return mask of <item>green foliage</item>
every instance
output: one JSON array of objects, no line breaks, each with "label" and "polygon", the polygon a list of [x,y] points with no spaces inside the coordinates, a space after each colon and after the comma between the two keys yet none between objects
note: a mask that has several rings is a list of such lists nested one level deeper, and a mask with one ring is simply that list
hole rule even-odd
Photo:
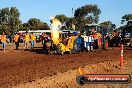
[{"label": "green foliage", "polygon": [[57,18],[62,24],[66,22],[68,19],[68,17],[67,17],[63,14],[59,15],[56,15],[55,18]]},{"label": "green foliage", "polygon": [[29,27],[28,23],[23,23],[22,25],[21,23],[19,30],[22,31],[26,31],[30,30]]},{"label": "green foliage", "polygon": [[20,14],[18,9],[15,7],[7,8],[9,7],[1,9],[0,10],[0,32],[1,34],[4,30],[7,34],[13,34],[14,32],[19,30],[19,25],[20,27],[21,21],[19,19]]},{"label": "green foliage", "polygon": [[[67,17],[66,15],[62,14],[60,15],[56,15],[55,18],[57,18],[63,25],[61,29],[71,29],[72,31],[72,24],[76,23],[75,22],[75,21],[74,17]],[[49,21],[52,23],[52,20]]]},{"label": "green foliage", "polygon": [[72,24],[75,24],[75,20],[74,17],[70,17],[72,18],[68,18],[66,22],[66,26],[68,29],[72,29]]},{"label": "green foliage", "polygon": [[[15,7],[10,7],[12,8],[6,7],[8,8],[4,8],[0,9],[0,32],[1,34],[4,30],[7,34],[12,34],[17,31],[21,30],[25,31],[29,30],[46,29],[50,29],[47,23],[43,22],[39,19],[35,18],[30,18],[27,23],[23,23],[23,25],[20,19],[19,20],[20,15],[19,10]],[[80,8],[76,9],[75,12],[74,17],[68,18],[70,17],[67,17],[63,14],[58,15],[54,16],[59,19],[61,23],[66,25],[66,28],[70,28],[70,29],[72,28],[72,24],[75,24],[76,30],[81,30],[85,24],[89,23],[93,24],[91,23],[97,23],[99,19],[99,15],[101,12],[97,5],[85,5]]]},{"label": "green foliage", "polygon": [[77,30],[82,30],[83,26],[86,24],[91,24],[98,23],[99,19],[99,15],[101,12],[101,11],[98,7],[98,6],[94,4],[95,5],[86,5],[79,8],[75,10],[75,14],[74,14],[76,22],[77,28]]},{"label": "green foliage", "polygon": [[[97,5],[87,5],[83,6],[79,8],[78,7],[75,11],[74,17],[69,17],[71,18],[66,17],[64,14],[58,15],[55,16],[55,18],[59,19],[62,24],[65,23],[66,26],[69,30],[69,28],[72,29],[72,24],[75,24],[76,30],[82,30],[82,29],[85,24],[89,24],[98,23],[99,19],[99,15],[101,12],[101,11],[98,7]],[[51,23],[53,22],[51,21],[50,21]]]},{"label": "green foliage", "polygon": [[111,23],[113,22],[109,21],[105,21],[105,22],[100,23],[100,26],[104,28],[111,27],[113,26],[111,25],[115,25]]},{"label": "green foliage", "polygon": [[[121,23],[124,24],[124,27],[122,27],[120,28],[122,31],[126,31],[126,32],[132,32],[132,14],[126,14],[122,17]],[[125,24],[126,23],[126,24]],[[122,29],[121,28],[122,28]]]},{"label": "green foliage", "polygon": [[122,17],[122,22],[120,23],[124,23],[126,21],[132,21],[132,14],[127,14]]},{"label": "green foliage", "polygon": [[[107,21],[103,22],[99,24],[101,28],[102,29],[102,28],[105,29],[104,31],[109,31],[107,32],[111,33],[115,30],[116,26],[115,24],[114,24],[110,21]],[[108,30],[106,30],[106,29],[107,29]],[[101,31],[102,31],[103,30],[101,30]]]},{"label": "green foliage", "polygon": [[41,29],[45,30],[48,29],[49,30],[50,29],[47,23],[45,23],[41,21],[39,20],[41,19],[32,18],[30,19],[29,20],[27,24],[25,24],[25,27],[29,27],[30,30],[36,30],[38,29],[43,30]]},{"label": "green foliage", "polygon": [[1,34],[4,30],[6,33],[6,34],[10,34],[10,35],[17,31],[23,30],[24,31],[33,30],[34,28],[34,30],[38,29],[42,30],[43,29],[50,29],[47,23],[45,23],[41,21],[40,20],[40,19],[33,18],[29,19],[28,23],[23,23],[23,25],[20,19],[19,20],[20,15],[19,10],[15,7],[7,8],[9,7],[0,9],[0,32]]}]

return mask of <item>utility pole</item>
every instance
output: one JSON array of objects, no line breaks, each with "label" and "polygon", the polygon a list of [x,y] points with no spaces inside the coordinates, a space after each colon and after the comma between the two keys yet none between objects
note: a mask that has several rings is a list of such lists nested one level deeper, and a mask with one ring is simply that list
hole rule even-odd
[{"label": "utility pole", "polygon": [[73,15],[74,11],[73,13],[73,7],[72,10],[72,17],[74,17]]}]

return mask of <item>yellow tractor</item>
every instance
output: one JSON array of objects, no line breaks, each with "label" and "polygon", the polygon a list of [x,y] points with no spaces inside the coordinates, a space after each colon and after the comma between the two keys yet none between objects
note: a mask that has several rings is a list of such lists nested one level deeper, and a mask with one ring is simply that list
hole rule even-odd
[{"label": "yellow tractor", "polygon": [[76,53],[78,51],[77,47],[76,38],[78,37],[74,36],[69,36],[71,37],[68,37],[66,41],[63,41],[63,40],[57,45],[59,49],[59,53],[62,54],[64,54],[64,52],[69,52],[71,54],[72,53]]},{"label": "yellow tractor", "polygon": [[[62,25],[60,21],[56,18],[52,17],[52,24],[51,22],[52,29],[51,27],[52,31],[51,29],[51,35],[53,46],[52,52],[53,51],[55,53],[64,54],[64,52],[70,52],[71,53],[77,50],[77,47],[76,44],[77,46],[76,41],[76,35],[71,35],[70,37],[70,33],[69,29],[67,34],[66,32],[64,33],[62,29],[61,31],[59,30]],[[66,34],[66,36],[63,35]]]},{"label": "yellow tractor", "polygon": [[76,40],[77,36],[75,35],[68,36],[64,36],[64,33],[60,33],[58,41],[60,41],[58,43],[54,44],[53,45],[54,50],[53,48],[53,50],[55,54],[59,54],[63,55],[65,52],[69,52],[70,54],[74,53],[78,53],[77,45]]}]

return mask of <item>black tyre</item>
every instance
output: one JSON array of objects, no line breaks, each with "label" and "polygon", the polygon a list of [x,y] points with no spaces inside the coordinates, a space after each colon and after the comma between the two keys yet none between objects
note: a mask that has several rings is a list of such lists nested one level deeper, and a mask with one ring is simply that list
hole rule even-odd
[{"label": "black tyre", "polygon": [[82,76],[78,76],[76,79],[77,83],[80,85],[81,85],[85,84],[87,80],[86,79],[85,77],[81,75]]},{"label": "black tyre", "polygon": [[61,49],[61,45],[59,43],[57,46],[57,51],[56,51],[59,55],[63,55],[64,53]]}]

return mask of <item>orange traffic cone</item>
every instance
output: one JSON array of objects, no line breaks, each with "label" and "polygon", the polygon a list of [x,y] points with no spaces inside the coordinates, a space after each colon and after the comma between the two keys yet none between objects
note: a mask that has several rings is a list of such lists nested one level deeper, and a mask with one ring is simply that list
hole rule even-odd
[{"label": "orange traffic cone", "polygon": [[85,75],[85,72],[83,67],[79,67],[78,72],[79,70],[80,75]]},{"label": "orange traffic cone", "polygon": [[121,46],[121,51],[120,64],[120,68],[124,68],[124,64],[123,51],[123,43]]}]

